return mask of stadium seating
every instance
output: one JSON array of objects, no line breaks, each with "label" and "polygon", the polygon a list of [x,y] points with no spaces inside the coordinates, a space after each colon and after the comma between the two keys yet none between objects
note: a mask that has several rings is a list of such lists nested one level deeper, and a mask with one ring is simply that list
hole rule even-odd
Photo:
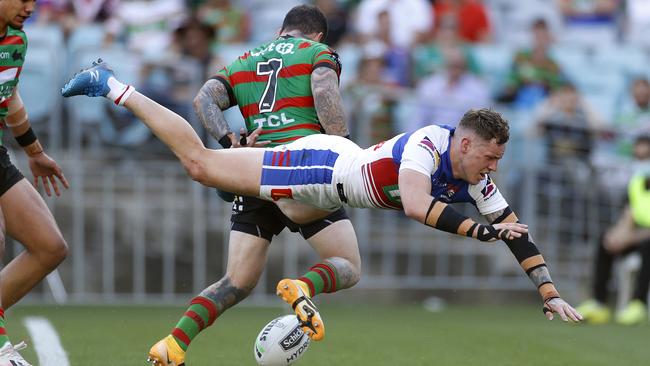
[{"label": "stadium seating", "polygon": [[481,74],[489,85],[493,95],[495,95],[502,90],[512,64],[512,59],[514,54],[514,50],[511,46],[504,44],[481,44],[473,47],[472,52],[479,66]]},{"label": "stadium seating", "polygon": [[568,77],[575,83],[577,87],[589,104],[604,117],[606,121],[611,121],[614,117],[617,104],[620,100],[625,88],[625,79],[621,72],[613,65],[606,67],[602,65],[587,64],[582,66],[581,71],[573,74]]},{"label": "stadium seating", "polygon": [[61,133],[63,129],[61,116],[62,102],[58,92],[59,88],[61,75],[56,53],[52,47],[43,47],[34,45],[28,49],[23,69],[20,78],[19,91],[29,114],[30,121],[50,150],[55,150],[61,147],[62,141]]}]

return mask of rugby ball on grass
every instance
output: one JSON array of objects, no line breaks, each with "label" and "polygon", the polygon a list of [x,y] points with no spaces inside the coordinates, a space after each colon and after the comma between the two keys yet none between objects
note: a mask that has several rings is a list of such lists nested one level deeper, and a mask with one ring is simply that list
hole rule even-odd
[{"label": "rugby ball on grass", "polygon": [[301,330],[296,314],[292,314],[279,317],[274,319],[264,326],[256,338],[253,350],[255,359],[259,365],[270,366],[278,366],[291,365],[304,355],[310,344],[310,338]]}]

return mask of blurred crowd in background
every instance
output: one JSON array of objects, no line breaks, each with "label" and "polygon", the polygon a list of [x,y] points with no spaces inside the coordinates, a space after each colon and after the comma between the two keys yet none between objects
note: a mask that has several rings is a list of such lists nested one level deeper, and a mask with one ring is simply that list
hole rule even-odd
[{"label": "blurred crowd in background", "polygon": [[[540,142],[544,147],[535,156],[549,163],[572,161],[591,164],[594,160],[631,159],[631,138],[649,127],[650,106],[649,61],[650,40],[642,35],[650,26],[650,4],[641,0],[315,0],[315,4],[327,14],[330,29],[325,42],[339,52],[343,66],[341,85],[354,139],[363,144],[370,144],[398,133],[432,123],[454,125],[467,109],[490,106],[503,112],[511,120],[514,136]],[[188,119],[192,119],[191,101],[202,82],[247,50],[274,39],[287,9],[303,1],[287,0],[42,0],[27,31],[31,40],[37,29],[60,33],[61,45],[67,49],[68,60],[64,64],[73,69],[89,61],[74,59],[80,50],[91,48],[120,49],[137,61],[132,82],[141,90]],[[126,135],[131,124],[128,116],[111,116],[114,122],[113,131],[104,126],[99,141],[115,145],[144,144],[151,136],[143,129]]]},{"label": "blurred crowd in background", "polygon": [[[467,109],[490,106],[503,111],[511,120],[516,137],[541,139],[548,151],[541,154],[550,162],[573,160],[587,162],[593,159],[599,140],[610,141],[621,138],[621,143],[609,148],[603,156],[626,159],[631,157],[631,137],[649,127],[650,106],[649,61],[650,40],[642,35],[650,26],[650,4],[641,0],[315,0],[315,4],[327,14],[330,29],[325,43],[339,51],[343,66],[341,85],[349,111],[348,118],[355,138],[369,144],[430,123],[455,124]],[[304,1],[290,0],[42,0],[29,29],[44,26],[61,32],[63,46],[74,52],[87,46],[124,49],[138,59],[136,86],[147,94],[187,118],[192,119],[191,101],[202,82],[240,54],[275,37],[287,9]],[[129,144],[129,138],[110,132],[102,138],[116,144]],[[189,83],[188,69],[198,71],[197,84]],[[131,138],[139,145],[147,137],[143,130],[140,138]]]}]

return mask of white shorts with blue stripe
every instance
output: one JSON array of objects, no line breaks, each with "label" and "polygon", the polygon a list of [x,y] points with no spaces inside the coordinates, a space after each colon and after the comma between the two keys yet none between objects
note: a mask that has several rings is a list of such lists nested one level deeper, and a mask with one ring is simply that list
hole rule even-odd
[{"label": "white shorts with blue stripe", "polygon": [[260,198],[275,200],[286,198],[292,198],[304,203],[312,205],[325,210],[335,210],[343,205],[336,188],[336,180],[337,166],[348,161],[361,151],[360,147],[351,141],[343,137],[327,135],[312,135],[300,139],[288,144],[269,149],[265,152],[261,180]]}]

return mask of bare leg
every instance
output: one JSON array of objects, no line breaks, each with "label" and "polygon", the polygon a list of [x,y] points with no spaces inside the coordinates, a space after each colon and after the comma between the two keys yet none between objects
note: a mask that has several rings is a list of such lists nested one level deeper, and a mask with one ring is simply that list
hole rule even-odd
[{"label": "bare leg", "polygon": [[361,263],[357,239],[354,229],[350,220],[340,220],[330,225],[307,240],[310,244],[323,260],[335,268],[338,275],[338,280],[336,288],[334,291],[352,287],[359,281],[361,269]]},{"label": "bare leg", "polygon": [[27,250],[23,252],[0,271],[2,285],[1,289],[2,305],[5,309],[10,307],[23,297],[60,263],[64,260],[67,254],[67,245],[53,217],[45,203],[39,194],[27,180],[23,179],[12,187],[0,197],[0,206],[3,212],[9,213],[5,218],[8,234],[23,244]]},{"label": "bare leg", "polygon": [[[219,306],[220,313],[230,307],[247,297],[256,285],[264,269],[267,258],[267,253],[270,243],[266,239],[237,231],[231,231],[229,241],[229,250],[226,274],[221,280],[202,291],[201,295],[209,298],[216,302]],[[227,282],[228,286],[224,285]]]},{"label": "bare leg", "polygon": [[218,188],[233,193],[255,197],[259,195],[262,165],[264,149],[245,148],[222,150],[213,150],[207,149],[189,123],[178,115],[136,91],[126,101],[124,106],[132,112],[148,126],[158,138],[170,148],[180,160],[190,176],[204,185]]},{"label": "bare leg", "polygon": [[[184,360],[184,354],[195,337],[208,327],[228,309],[247,297],[256,285],[265,265],[270,242],[263,238],[236,231],[232,231],[230,235],[230,242],[226,275],[217,282],[209,286],[191,301],[191,305],[180,319],[171,333],[167,338],[172,337],[176,344],[171,348],[180,350],[176,356],[176,360]],[[214,315],[206,318],[205,313],[210,314],[210,308]],[[155,352],[154,357],[161,358]],[[164,338],[161,342],[165,342]]]}]

